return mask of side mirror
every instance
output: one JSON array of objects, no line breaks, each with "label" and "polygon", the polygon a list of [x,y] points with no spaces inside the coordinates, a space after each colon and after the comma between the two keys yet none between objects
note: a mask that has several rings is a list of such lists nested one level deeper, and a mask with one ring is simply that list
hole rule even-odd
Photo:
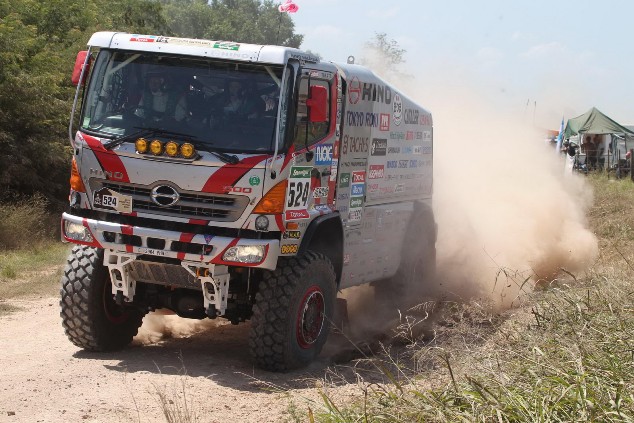
[{"label": "side mirror", "polygon": [[310,96],[306,101],[306,105],[309,111],[308,115],[310,123],[325,122],[328,120],[328,92],[326,87],[317,85],[312,85],[310,88]]},{"label": "side mirror", "polygon": [[86,69],[84,73],[84,78],[83,82],[85,83],[86,77],[88,75],[90,68],[91,61],[90,57],[87,63],[86,62],[86,58],[88,51],[80,51],[77,55],[72,75],[72,82],[76,87],[79,83],[84,63],[86,64]]}]

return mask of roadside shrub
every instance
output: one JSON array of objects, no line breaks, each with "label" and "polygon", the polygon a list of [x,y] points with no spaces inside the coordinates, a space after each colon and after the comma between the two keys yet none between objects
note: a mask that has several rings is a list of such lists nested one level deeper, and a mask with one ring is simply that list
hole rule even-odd
[{"label": "roadside shrub", "polygon": [[17,249],[30,248],[38,245],[43,241],[48,241],[58,233],[57,217],[51,214],[48,207],[49,203],[42,195],[38,194],[31,197],[19,198],[16,202],[0,204],[0,249]]}]

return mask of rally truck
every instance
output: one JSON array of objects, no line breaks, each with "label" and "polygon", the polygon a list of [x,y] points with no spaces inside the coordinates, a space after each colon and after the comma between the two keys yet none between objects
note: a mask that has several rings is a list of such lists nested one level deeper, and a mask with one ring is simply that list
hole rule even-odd
[{"label": "rally truck", "polygon": [[188,319],[225,318],[233,324],[250,321],[249,348],[255,363],[266,370],[283,371],[306,365],[318,355],[329,334],[339,289],[375,282],[380,296],[403,288],[403,280],[428,273],[434,267],[436,231],[432,209],[432,115],[368,69],[352,63],[336,64],[294,48],[101,31],[91,36],[87,50],[78,53],[72,77],[77,89],[68,132],[73,150],[68,211],[61,218],[62,240],[74,243],[61,280],[61,318],[69,341],[88,351],[118,350],[131,342],[147,313],[162,308]]}]

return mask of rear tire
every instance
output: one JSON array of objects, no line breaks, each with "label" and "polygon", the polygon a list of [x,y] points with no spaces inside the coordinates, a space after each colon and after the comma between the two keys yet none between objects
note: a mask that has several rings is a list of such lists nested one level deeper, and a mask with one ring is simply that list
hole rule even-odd
[{"label": "rear tire", "polygon": [[112,296],[110,278],[107,269],[103,264],[103,250],[81,246],[75,246],[70,253],[61,281],[61,298],[60,302],[62,323],[67,336],[72,343],[83,349],[91,351],[109,351],[121,349],[130,343],[141,325],[144,314],[138,308],[117,305]]},{"label": "rear tire", "polygon": [[433,213],[430,207],[423,203],[415,203],[414,211],[404,239],[401,256],[401,263],[397,272],[393,277],[374,283],[376,299],[399,308],[417,305],[423,294],[423,289],[434,279],[436,272],[436,226]]},{"label": "rear tire", "polygon": [[336,294],[336,277],[331,261],[324,255],[310,250],[300,256],[280,259],[277,270],[268,273],[260,284],[254,307],[249,342],[251,353],[257,365],[265,370],[276,371],[285,371],[307,365],[317,357],[327,339],[333,317]]}]

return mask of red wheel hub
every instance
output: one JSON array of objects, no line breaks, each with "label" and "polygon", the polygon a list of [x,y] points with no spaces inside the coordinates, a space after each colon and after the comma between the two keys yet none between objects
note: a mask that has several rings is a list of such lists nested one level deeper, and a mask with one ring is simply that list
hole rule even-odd
[{"label": "red wheel hub", "polygon": [[297,338],[299,346],[304,349],[311,348],[318,338],[323,328],[325,317],[325,303],[323,294],[321,290],[318,286],[312,286],[306,292],[300,304],[296,325]]}]

